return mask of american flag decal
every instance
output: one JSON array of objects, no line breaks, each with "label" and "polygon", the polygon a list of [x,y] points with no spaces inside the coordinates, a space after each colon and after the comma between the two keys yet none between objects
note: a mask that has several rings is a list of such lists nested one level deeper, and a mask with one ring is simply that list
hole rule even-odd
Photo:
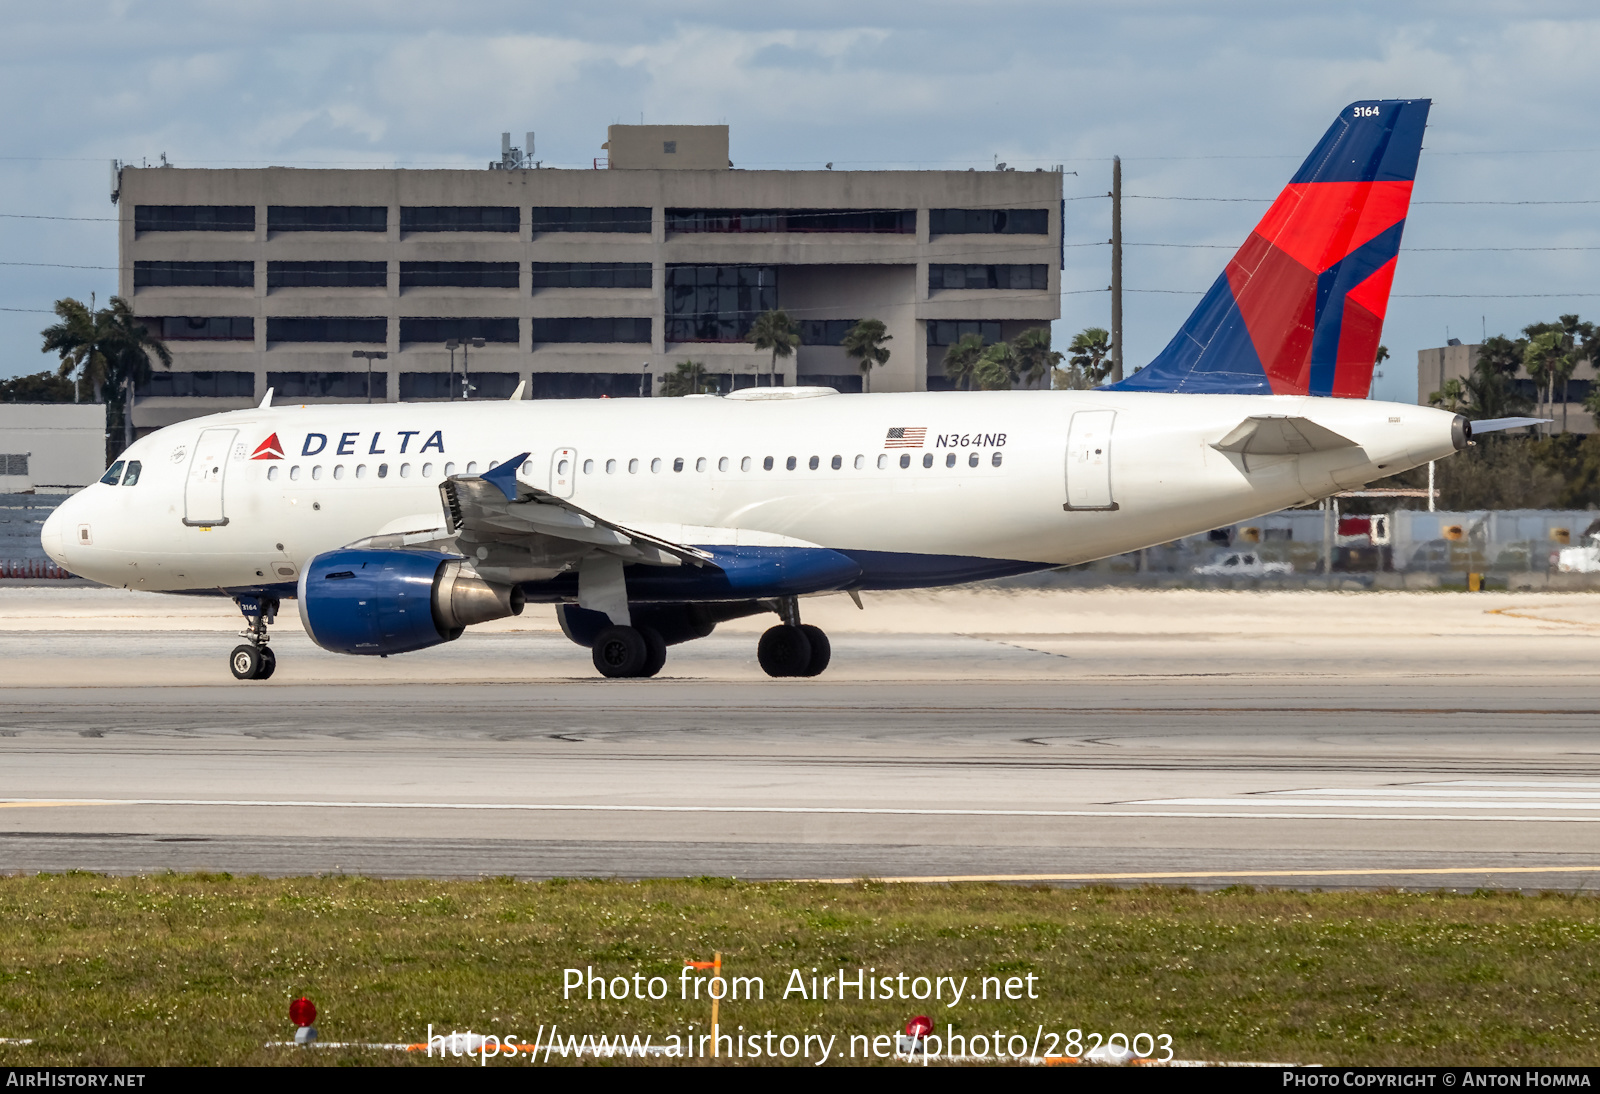
[{"label": "american flag decal", "polygon": [[925,440],[926,427],[895,427],[888,429],[884,448],[922,448]]}]

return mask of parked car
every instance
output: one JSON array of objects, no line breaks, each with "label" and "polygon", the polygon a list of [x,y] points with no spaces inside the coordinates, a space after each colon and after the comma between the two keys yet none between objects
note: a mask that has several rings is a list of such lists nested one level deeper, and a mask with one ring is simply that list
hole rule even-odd
[{"label": "parked car", "polygon": [[1200,575],[1213,576],[1258,577],[1289,575],[1294,572],[1293,564],[1286,562],[1265,561],[1253,552],[1225,552],[1215,557],[1211,563],[1193,567],[1193,573]]}]

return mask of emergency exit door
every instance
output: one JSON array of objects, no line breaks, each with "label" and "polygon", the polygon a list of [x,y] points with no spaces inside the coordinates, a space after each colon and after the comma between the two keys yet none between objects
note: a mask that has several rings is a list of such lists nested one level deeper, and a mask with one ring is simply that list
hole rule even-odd
[{"label": "emergency exit door", "polygon": [[555,450],[551,459],[550,482],[549,492],[557,497],[569,498],[573,496],[577,466],[575,449],[564,447]]},{"label": "emergency exit door", "polygon": [[207,429],[202,432],[192,454],[185,492],[185,525],[205,527],[228,524],[224,509],[224,481],[233,443],[237,429]]},{"label": "emergency exit door", "polygon": [[1113,497],[1111,474],[1111,445],[1115,410],[1076,411],[1070,422],[1066,459],[1066,495],[1065,510],[1111,511],[1119,508]]}]

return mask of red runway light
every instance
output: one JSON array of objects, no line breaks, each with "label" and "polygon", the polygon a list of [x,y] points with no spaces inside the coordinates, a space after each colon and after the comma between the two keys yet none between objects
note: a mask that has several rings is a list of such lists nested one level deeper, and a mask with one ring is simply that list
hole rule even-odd
[{"label": "red runway light", "polygon": [[299,1027],[307,1027],[314,1024],[317,1014],[317,1010],[313,1002],[303,996],[290,1003],[289,1014],[292,1022]]}]

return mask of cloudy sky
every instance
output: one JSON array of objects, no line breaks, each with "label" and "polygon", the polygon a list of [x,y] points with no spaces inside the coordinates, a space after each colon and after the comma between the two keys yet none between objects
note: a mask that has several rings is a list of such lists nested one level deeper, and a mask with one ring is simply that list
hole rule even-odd
[{"label": "cloudy sky", "polygon": [[108,162],[168,159],[179,166],[481,166],[498,153],[499,132],[534,130],[544,163],[587,168],[611,122],[729,123],[734,163],[742,167],[941,168],[1066,165],[1068,251],[1059,338],[1088,325],[1108,325],[1109,203],[1110,156],[1124,157],[1128,361],[1140,364],[1159,350],[1342,105],[1359,98],[1430,97],[1435,103],[1384,339],[1392,352],[1378,394],[1414,400],[1415,351],[1456,335],[1470,340],[1566,312],[1600,313],[1600,189],[1592,181],[1600,168],[1600,14],[1591,3],[1470,0],[1302,5],[1277,2],[881,2],[721,3],[336,0],[0,3],[7,33],[0,40],[0,376],[42,369],[38,333],[55,298],[114,291],[116,255]]}]

